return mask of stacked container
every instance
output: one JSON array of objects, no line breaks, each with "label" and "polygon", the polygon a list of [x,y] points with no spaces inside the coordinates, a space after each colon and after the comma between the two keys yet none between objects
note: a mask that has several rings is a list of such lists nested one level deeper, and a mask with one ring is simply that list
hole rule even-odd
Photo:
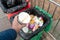
[{"label": "stacked container", "polygon": [[[7,3],[7,0],[0,0],[0,5],[4,13],[7,13],[7,16],[10,21],[10,19],[13,16],[19,13],[18,12],[24,11],[23,10],[27,9],[27,8],[30,8],[30,3],[28,2],[28,0],[21,0],[21,1],[17,1],[16,4],[12,6],[9,6],[9,4],[8,4],[10,2],[8,1],[8,3]],[[7,5],[8,4],[8,5]]]}]

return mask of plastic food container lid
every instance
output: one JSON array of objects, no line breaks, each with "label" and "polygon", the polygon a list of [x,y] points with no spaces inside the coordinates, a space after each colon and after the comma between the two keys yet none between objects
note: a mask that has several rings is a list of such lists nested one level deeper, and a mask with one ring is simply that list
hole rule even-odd
[{"label": "plastic food container lid", "polygon": [[23,27],[22,30],[26,33],[28,33],[29,30],[28,27]]},{"label": "plastic food container lid", "polygon": [[31,19],[30,15],[26,12],[22,12],[20,13],[19,13],[18,17],[18,21],[21,23],[29,23]]}]

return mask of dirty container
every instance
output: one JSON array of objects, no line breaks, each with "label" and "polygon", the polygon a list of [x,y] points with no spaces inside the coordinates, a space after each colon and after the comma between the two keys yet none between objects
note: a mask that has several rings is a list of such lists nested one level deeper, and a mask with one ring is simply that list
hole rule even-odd
[{"label": "dirty container", "polygon": [[[8,3],[9,1],[7,0],[0,0],[0,4],[2,5],[0,5],[4,12],[7,13],[11,13],[17,10],[19,10],[23,8],[24,7],[26,7],[27,3],[25,0],[17,1],[13,0],[16,2],[14,5],[12,5]],[[12,2],[13,1],[10,2],[11,4]],[[11,5],[11,6],[10,7],[10,5]]]},{"label": "dirty container", "polygon": [[[7,13],[8,18],[10,20],[11,17],[17,14],[17,12],[27,9],[27,8],[30,8],[30,3],[28,2],[28,0],[21,0],[20,1],[18,0],[17,2],[16,0],[11,1],[10,3],[12,2],[13,3],[15,1],[16,3],[13,5],[12,6],[8,6],[8,5],[11,5],[8,3],[7,2],[9,2],[9,1],[6,0],[0,0],[0,6],[2,9],[4,13]],[[8,4],[8,5],[7,5]]]},{"label": "dirty container", "polygon": [[39,28],[35,31],[31,33],[28,34],[24,33],[22,29],[21,29],[19,33],[21,37],[20,36],[20,40],[41,40],[41,38],[43,34],[44,31],[47,32],[51,29],[52,21],[52,16],[43,9],[42,9],[37,6],[33,7],[35,8],[30,8],[24,11],[24,12],[28,12],[27,13],[40,17],[38,16],[42,16],[44,20],[44,22],[43,26]]}]

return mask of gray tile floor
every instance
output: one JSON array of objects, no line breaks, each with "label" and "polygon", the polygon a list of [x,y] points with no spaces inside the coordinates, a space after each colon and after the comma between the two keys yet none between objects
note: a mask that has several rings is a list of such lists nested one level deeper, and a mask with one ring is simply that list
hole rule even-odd
[{"label": "gray tile floor", "polygon": [[[11,27],[11,25],[5,13],[3,13],[3,12],[0,7],[0,32],[6,30],[6,29],[10,29]],[[16,39],[16,40],[20,40],[19,34]]]},{"label": "gray tile floor", "polygon": [[2,31],[6,29],[11,28],[11,25],[8,20],[6,14],[5,15],[1,9],[0,7],[0,31]]}]

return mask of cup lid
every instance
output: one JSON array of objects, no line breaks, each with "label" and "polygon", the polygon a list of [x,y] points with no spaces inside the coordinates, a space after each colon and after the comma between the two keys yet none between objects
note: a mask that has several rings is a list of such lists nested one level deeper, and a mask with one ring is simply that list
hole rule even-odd
[{"label": "cup lid", "polygon": [[20,13],[19,13],[18,17],[18,21],[22,23],[29,23],[31,19],[30,15],[26,12],[22,12]]}]

